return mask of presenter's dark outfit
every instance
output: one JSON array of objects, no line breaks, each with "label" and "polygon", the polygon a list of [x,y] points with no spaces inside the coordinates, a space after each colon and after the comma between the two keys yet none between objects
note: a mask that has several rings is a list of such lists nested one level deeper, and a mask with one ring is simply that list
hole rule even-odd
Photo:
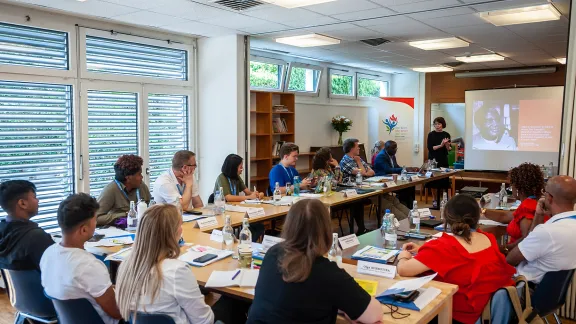
[{"label": "presenter's dark outfit", "polygon": [[[437,150],[434,150],[433,147],[441,144],[444,138],[451,138],[450,134],[444,131],[440,132],[432,131],[428,134],[427,142],[428,154],[428,159],[435,159],[437,163],[438,168],[442,167],[447,168],[449,167],[448,160],[448,149],[444,146]],[[443,190],[450,188],[450,183],[449,178],[446,178],[431,182],[425,185],[429,188],[433,188],[437,189],[436,198],[437,205],[438,209],[441,199]]]}]

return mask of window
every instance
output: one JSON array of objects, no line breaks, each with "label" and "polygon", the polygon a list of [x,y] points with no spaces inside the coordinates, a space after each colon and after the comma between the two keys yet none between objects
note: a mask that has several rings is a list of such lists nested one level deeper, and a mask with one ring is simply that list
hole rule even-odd
[{"label": "window", "polygon": [[87,70],[91,72],[116,74],[178,80],[188,80],[187,50],[174,49],[104,38],[86,35],[86,58]]},{"label": "window", "polygon": [[347,71],[331,70],[330,73],[329,83],[330,93],[331,97],[335,97],[350,98],[355,97],[355,76]]},{"label": "window", "polygon": [[295,63],[291,63],[288,75],[288,84],[287,91],[296,92],[312,93],[317,94],[318,92],[318,85],[320,80],[322,68],[320,67],[314,67],[310,65],[307,65]]},{"label": "window", "polygon": [[[59,203],[66,197],[73,192],[73,155],[72,112],[72,87],[68,85],[47,84],[22,82],[0,81],[0,181],[21,179],[33,182],[37,188],[37,196],[39,200],[39,215],[32,219],[49,232],[58,231],[56,214]],[[6,217],[6,213],[0,209],[0,218]]]},{"label": "window", "polygon": [[148,131],[150,178],[150,184],[153,184],[158,176],[163,172],[171,167],[171,161],[173,156],[176,151],[188,149],[188,97],[184,95],[150,94],[148,98],[148,116],[149,124]]},{"label": "window", "polygon": [[68,34],[64,32],[0,23],[0,64],[7,65],[15,65],[66,70],[69,69],[68,44]]},{"label": "window", "polygon": [[252,89],[259,89],[281,91],[283,90],[284,76],[284,71],[286,64],[283,62],[275,60],[262,58],[257,58],[257,60],[250,60],[250,84]]},{"label": "window", "polygon": [[388,82],[372,78],[368,78],[358,77],[358,97],[388,97]]},{"label": "window", "polygon": [[137,121],[138,97],[137,93],[124,92],[102,91],[88,90],[88,132],[90,191],[91,195],[98,197],[103,188],[114,179],[113,165],[120,156],[126,154],[138,154],[138,136]]}]

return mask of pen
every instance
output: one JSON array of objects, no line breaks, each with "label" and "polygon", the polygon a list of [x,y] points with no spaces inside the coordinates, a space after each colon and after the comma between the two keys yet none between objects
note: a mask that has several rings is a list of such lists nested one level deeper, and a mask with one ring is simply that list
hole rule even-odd
[{"label": "pen", "polygon": [[233,281],[239,274],[240,274],[241,270],[239,269],[234,275],[232,278]]}]

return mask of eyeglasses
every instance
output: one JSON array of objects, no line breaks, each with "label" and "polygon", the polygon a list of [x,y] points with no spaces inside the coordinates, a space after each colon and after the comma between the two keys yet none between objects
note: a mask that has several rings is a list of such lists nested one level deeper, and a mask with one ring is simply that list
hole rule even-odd
[{"label": "eyeglasses", "polygon": [[548,192],[544,189],[542,189],[541,192],[544,197],[546,194],[547,194],[551,196],[551,197],[555,197],[550,193]]},{"label": "eyeglasses", "polygon": [[186,164],[183,166],[193,167],[191,168],[196,168],[197,166],[197,164]]}]

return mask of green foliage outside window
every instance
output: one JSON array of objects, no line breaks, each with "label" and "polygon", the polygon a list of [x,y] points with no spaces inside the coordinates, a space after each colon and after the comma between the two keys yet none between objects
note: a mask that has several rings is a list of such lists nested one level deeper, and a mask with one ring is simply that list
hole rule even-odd
[{"label": "green foliage outside window", "polygon": [[381,89],[384,85],[384,83],[380,81],[362,78],[359,78],[358,85],[358,95],[362,97],[380,97],[381,95]]},{"label": "green foliage outside window", "polygon": [[353,77],[351,76],[332,74],[331,77],[331,82],[332,94],[337,95],[354,96],[353,89]]},{"label": "green foliage outside window", "polygon": [[258,88],[263,88],[280,89],[280,85],[282,68],[280,65],[274,64],[250,61],[250,83],[251,87]]},{"label": "green foliage outside window", "polygon": [[289,86],[288,85],[288,90],[293,91],[306,91],[306,69],[297,67],[293,67],[291,70]]}]

